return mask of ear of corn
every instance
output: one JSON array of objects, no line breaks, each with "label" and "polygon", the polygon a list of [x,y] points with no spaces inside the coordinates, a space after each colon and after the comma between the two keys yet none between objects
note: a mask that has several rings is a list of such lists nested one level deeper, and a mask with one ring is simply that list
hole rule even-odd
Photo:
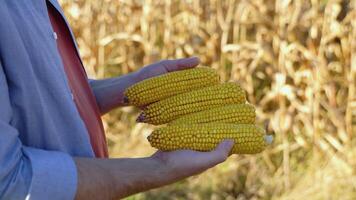
[{"label": "ear of corn", "polygon": [[204,87],[215,85],[219,83],[219,77],[216,71],[213,69],[205,67],[200,67],[202,68],[197,68],[179,71],[169,73],[156,77],[144,80],[132,86],[125,91],[125,102],[137,106],[147,105],[149,104],[175,95]]},{"label": "ear of corn", "polygon": [[164,151],[169,151],[182,149],[186,149],[200,151],[212,151],[223,139],[230,139],[234,140],[234,145],[230,153],[235,154],[251,154],[258,153],[264,150],[267,144],[270,142],[271,138],[265,135],[264,129],[252,124],[222,124],[210,123],[208,124],[180,124],[168,126],[156,129],[152,133],[148,138],[151,146]]},{"label": "ear of corn", "polygon": [[217,85],[174,96],[155,103],[151,104],[145,108],[137,120],[139,122],[144,122],[156,125],[163,124],[171,121],[183,115],[198,112],[203,110],[210,109],[221,106],[229,104],[236,104],[245,103],[246,99],[245,93],[240,86],[236,83],[225,83]]},{"label": "ear of corn", "polygon": [[251,124],[255,123],[256,114],[255,113],[255,109],[252,105],[248,104],[234,104],[206,110],[199,112],[183,116],[169,123],[172,124],[188,124],[209,123],[228,123],[247,124]]}]

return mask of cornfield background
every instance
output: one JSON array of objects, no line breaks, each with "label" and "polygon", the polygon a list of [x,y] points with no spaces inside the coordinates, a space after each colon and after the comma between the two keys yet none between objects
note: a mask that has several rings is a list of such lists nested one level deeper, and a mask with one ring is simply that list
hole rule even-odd
[{"label": "cornfield background", "polygon": [[[83,0],[62,0],[61,2],[76,36],[88,74],[93,77],[104,78],[128,73],[134,71],[147,64],[163,59],[185,57],[195,55],[200,57],[204,65],[217,69],[224,80],[239,81],[247,91],[249,101],[257,106],[258,124],[268,124],[268,131],[275,134],[275,142],[266,152],[255,156],[232,156],[228,161],[201,175],[187,179],[175,184],[130,197],[128,199],[309,199],[356,199],[356,34],[356,1],[336,0],[224,0],[161,0],[103,0],[99,1]],[[111,157],[139,157],[151,155],[154,151],[145,139],[152,129],[151,126],[134,123],[139,110],[131,107],[114,110],[104,118]]]}]

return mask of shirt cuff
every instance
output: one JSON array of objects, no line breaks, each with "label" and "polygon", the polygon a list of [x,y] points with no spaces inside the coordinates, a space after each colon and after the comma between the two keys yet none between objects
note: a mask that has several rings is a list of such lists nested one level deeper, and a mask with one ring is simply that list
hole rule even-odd
[{"label": "shirt cuff", "polygon": [[32,167],[32,179],[31,184],[29,188],[28,195],[27,199],[32,200],[32,199],[37,200],[47,199],[56,200],[70,200],[75,198],[77,187],[77,169],[73,159],[70,155],[61,152],[53,151],[46,151],[32,148],[28,147],[24,147],[24,153],[29,159],[31,163]]}]

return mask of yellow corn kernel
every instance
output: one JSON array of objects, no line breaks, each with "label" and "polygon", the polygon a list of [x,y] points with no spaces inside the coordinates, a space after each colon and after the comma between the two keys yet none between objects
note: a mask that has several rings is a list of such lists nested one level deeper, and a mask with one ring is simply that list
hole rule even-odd
[{"label": "yellow corn kernel", "polygon": [[204,67],[200,67],[202,68],[197,68],[179,71],[169,73],[156,77],[144,80],[128,88],[125,92],[125,102],[137,106],[141,106],[149,104],[178,94],[205,87],[215,85],[219,83],[219,77],[215,69]]},{"label": "yellow corn kernel", "polygon": [[152,124],[157,125],[166,123],[176,119],[184,115],[201,111],[229,104],[236,104],[245,103],[246,99],[245,93],[241,87],[236,83],[225,83],[209,87],[208,87],[174,96],[152,104],[146,107],[140,115],[137,120],[139,122],[143,122]]},{"label": "yellow corn kernel", "polygon": [[147,137],[149,142],[150,142],[151,146],[164,151],[169,151],[186,149],[200,151],[212,151],[223,139],[231,139],[234,141],[234,145],[230,153],[235,154],[253,154],[258,153],[264,150],[267,144],[271,143],[272,137],[265,134],[265,130],[253,124],[231,124],[210,123],[206,124],[178,124],[159,128],[153,131],[151,135]]},{"label": "yellow corn kernel", "polygon": [[225,106],[218,107],[187,115],[185,115],[169,123],[172,124],[188,124],[209,123],[228,123],[247,124],[251,124],[255,123],[256,114],[255,113],[255,109],[252,105],[248,104],[233,104]]}]

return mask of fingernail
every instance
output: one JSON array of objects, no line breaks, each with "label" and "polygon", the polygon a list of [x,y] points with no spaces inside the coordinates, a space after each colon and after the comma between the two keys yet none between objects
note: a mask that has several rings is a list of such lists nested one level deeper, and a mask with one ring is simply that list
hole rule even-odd
[{"label": "fingernail", "polygon": [[144,122],[145,120],[145,114],[143,113],[141,113],[136,120],[136,122]]},{"label": "fingernail", "polygon": [[185,61],[186,64],[189,65],[196,65],[200,63],[200,59],[197,57],[189,57],[191,58],[186,58]]},{"label": "fingernail", "polygon": [[188,59],[192,62],[200,63],[200,58],[198,57],[192,57]]}]

